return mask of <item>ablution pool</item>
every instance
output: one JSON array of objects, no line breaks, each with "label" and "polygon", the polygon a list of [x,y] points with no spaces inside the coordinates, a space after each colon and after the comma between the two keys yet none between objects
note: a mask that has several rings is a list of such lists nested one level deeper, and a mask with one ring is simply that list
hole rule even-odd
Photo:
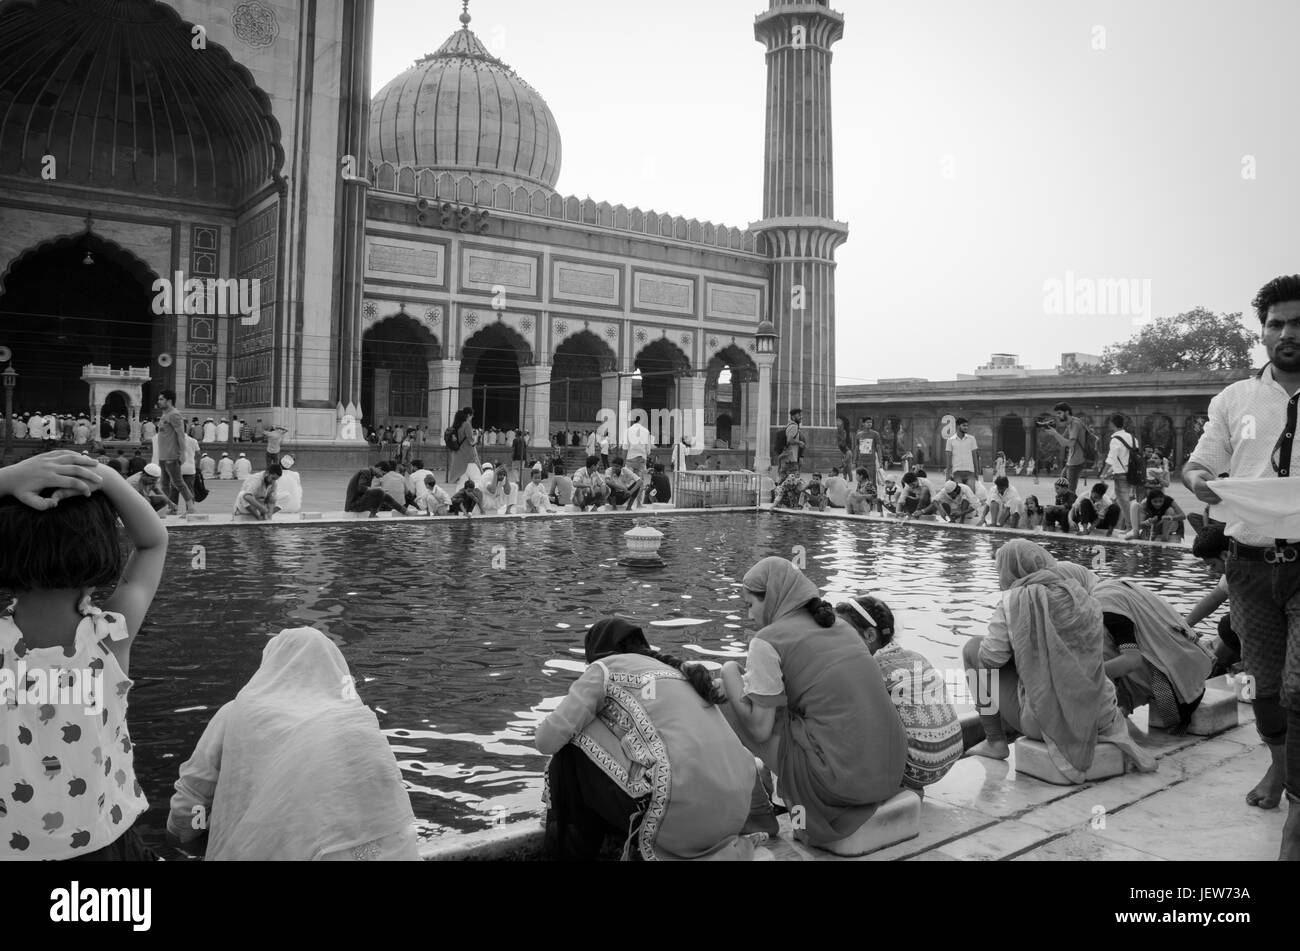
[{"label": "ablution pool", "polygon": [[[746,570],[765,556],[804,557],[807,573],[832,599],[870,590],[885,598],[897,615],[900,641],[941,668],[960,669],[960,647],[971,634],[983,633],[998,594],[993,552],[1008,539],[1003,534],[769,512],[656,514],[649,522],[664,533],[664,569],[644,571],[618,565],[632,520],[625,517],[393,522],[295,527],[200,527],[172,532],[165,578],[132,654],[133,689],[130,717],[138,775],[152,806],[139,825],[149,843],[161,849],[172,783],[214,711],[233,697],[256,669],[267,636],[287,627],[315,626],[336,640],[356,677],[361,699],[375,710],[402,770],[424,840],[476,830],[536,813],[545,759],[532,747],[533,728],[581,672],[584,629],[602,617],[617,614],[644,622],[652,645],[714,663],[742,654],[750,625],[736,586]],[[1075,541],[1064,535],[1038,535],[1055,557],[1099,566],[1100,574],[1146,578],[1184,612],[1213,584],[1204,567],[1184,550]],[[676,619],[705,620],[705,624],[650,628],[649,622]]]}]

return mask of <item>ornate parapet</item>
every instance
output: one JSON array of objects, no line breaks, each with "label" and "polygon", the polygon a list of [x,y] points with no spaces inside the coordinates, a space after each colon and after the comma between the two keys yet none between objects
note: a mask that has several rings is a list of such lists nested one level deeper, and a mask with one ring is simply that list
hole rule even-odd
[{"label": "ornate parapet", "polygon": [[570,196],[562,196],[547,188],[530,188],[481,177],[426,170],[417,173],[409,168],[398,169],[390,163],[371,164],[368,180],[376,191],[407,195],[432,201],[474,205],[481,208],[577,223],[610,230],[631,232],[735,251],[764,254],[760,236],[753,231],[634,208]]}]

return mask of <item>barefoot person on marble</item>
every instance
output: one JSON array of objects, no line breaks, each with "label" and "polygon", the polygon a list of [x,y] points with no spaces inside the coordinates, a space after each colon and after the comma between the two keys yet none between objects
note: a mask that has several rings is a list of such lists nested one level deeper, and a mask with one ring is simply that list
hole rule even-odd
[{"label": "barefoot person on marble", "polygon": [[1300,274],[1275,278],[1260,290],[1253,303],[1261,325],[1261,339],[1270,361],[1261,371],[1226,388],[1211,400],[1204,430],[1182,474],[1184,485],[1202,501],[1214,506],[1210,513],[1225,523],[1229,545],[1225,560],[1233,629],[1241,635],[1244,663],[1255,679],[1254,710],[1258,732],[1268,747],[1273,761],[1263,780],[1245,796],[1248,805],[1276,809],[1285,790],[1290,803],[1279,859],[1300,860],[1300,481],[1300,454],[1295,450],[1300,399]]},{"label": "barefoot person on marble", "polygon": [[860,635],[823,600],[817,587],[786,559],[772,556],[761,561],[743,577],[742,595],[759,630],[751,639],[744,673],[734,661],[725,664],[720,675],[729,702],[721,708],[743,743],[777,775],[777,792],[803,827],[810,845],[832,845],[855,834],[874,814],[878,805],[901,791],[907,754],[907,736],[877,664]]},{"label": "barefoot person on marble", "polygon": [[1115,687],[1106,676],[1102,651],[1102,612],[1098,602],[1064,572],[1045,548],[1018,538],[999,548],[996,559],[1002,596],[990,622],[988,635],[972,637],[963,650],[963,665],[996,685],[991,703],[979,708],[987,739],[971,749],[969,754],[1004,760],[1009,756],[1008,731],[1045,743],[1054,764],[1067,779],[1079,784],[1092,764],[1098,742],[1113,743],[1142,771],[1155,771],[1156,761],[1132,741],[1123,715],[1117,706]]}]

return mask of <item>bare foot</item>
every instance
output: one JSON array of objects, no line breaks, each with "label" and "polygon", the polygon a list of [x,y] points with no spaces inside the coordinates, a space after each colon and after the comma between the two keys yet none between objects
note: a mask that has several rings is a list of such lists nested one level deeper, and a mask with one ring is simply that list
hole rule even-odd
[{"label": "bare foot", "polygon": [[1284,827],[1279,855],[1279,861],[1300,861],[1300,798],[1288,793],[1289,807],[1288,817]]},{"label": "bare foot", "polygon": [[976,745],[966,752],[963,756],[978,756],[998,760],[1005,760],[1009,758],[1010,748],[1006,740],[990,740],[986,739]]},{"label": "bare foot", "polygon": [[1278,808],[1283,792],[1283,780],[1275,763],[1269,769],[1265,776],[1256,787],[1247,793],[1246,798],[1248,805],[1255,806],[1262,809],[1273,809]]}]

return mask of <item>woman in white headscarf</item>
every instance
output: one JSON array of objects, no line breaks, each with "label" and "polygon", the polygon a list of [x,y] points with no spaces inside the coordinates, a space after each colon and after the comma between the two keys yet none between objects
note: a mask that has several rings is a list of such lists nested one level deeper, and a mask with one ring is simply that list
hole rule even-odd
[{"label": "woman in white headscarf", "polygon": [[971,638],[962,652],[965,667],[991,679],[996,670],[997,706],[990,704],[979,709],[987,738],[969,753],[1002,760],[1009,756],[1007,730],[1044,742],[1054,765],[1072,782],[1081,783],[1092,764],[1098,741],[1115,745],[1142,771],[1155,771],[1155,759],[1135,744],[1128,732],[1126,720],[1117,705],[1114,685],[1106,676],[1102,648],[1103,619],[1100,604],[1075,580],[1058,570],[1058,562],[1041,546],[1018,538],[999,548],[996,558],[1002,597],[990,622],[988,636]]},{"label": "woman in white headscarf", "polygon": [[419,860],[413,813],[396,761],[374,715],[359,699],[342,653],[327,636],[312,627],[284,630],[266,643],[260,668],[233,700],[217,710],[189,760],[181,766],[167,824],[168,833],[184,844],[209,831],[206,860]]}]

